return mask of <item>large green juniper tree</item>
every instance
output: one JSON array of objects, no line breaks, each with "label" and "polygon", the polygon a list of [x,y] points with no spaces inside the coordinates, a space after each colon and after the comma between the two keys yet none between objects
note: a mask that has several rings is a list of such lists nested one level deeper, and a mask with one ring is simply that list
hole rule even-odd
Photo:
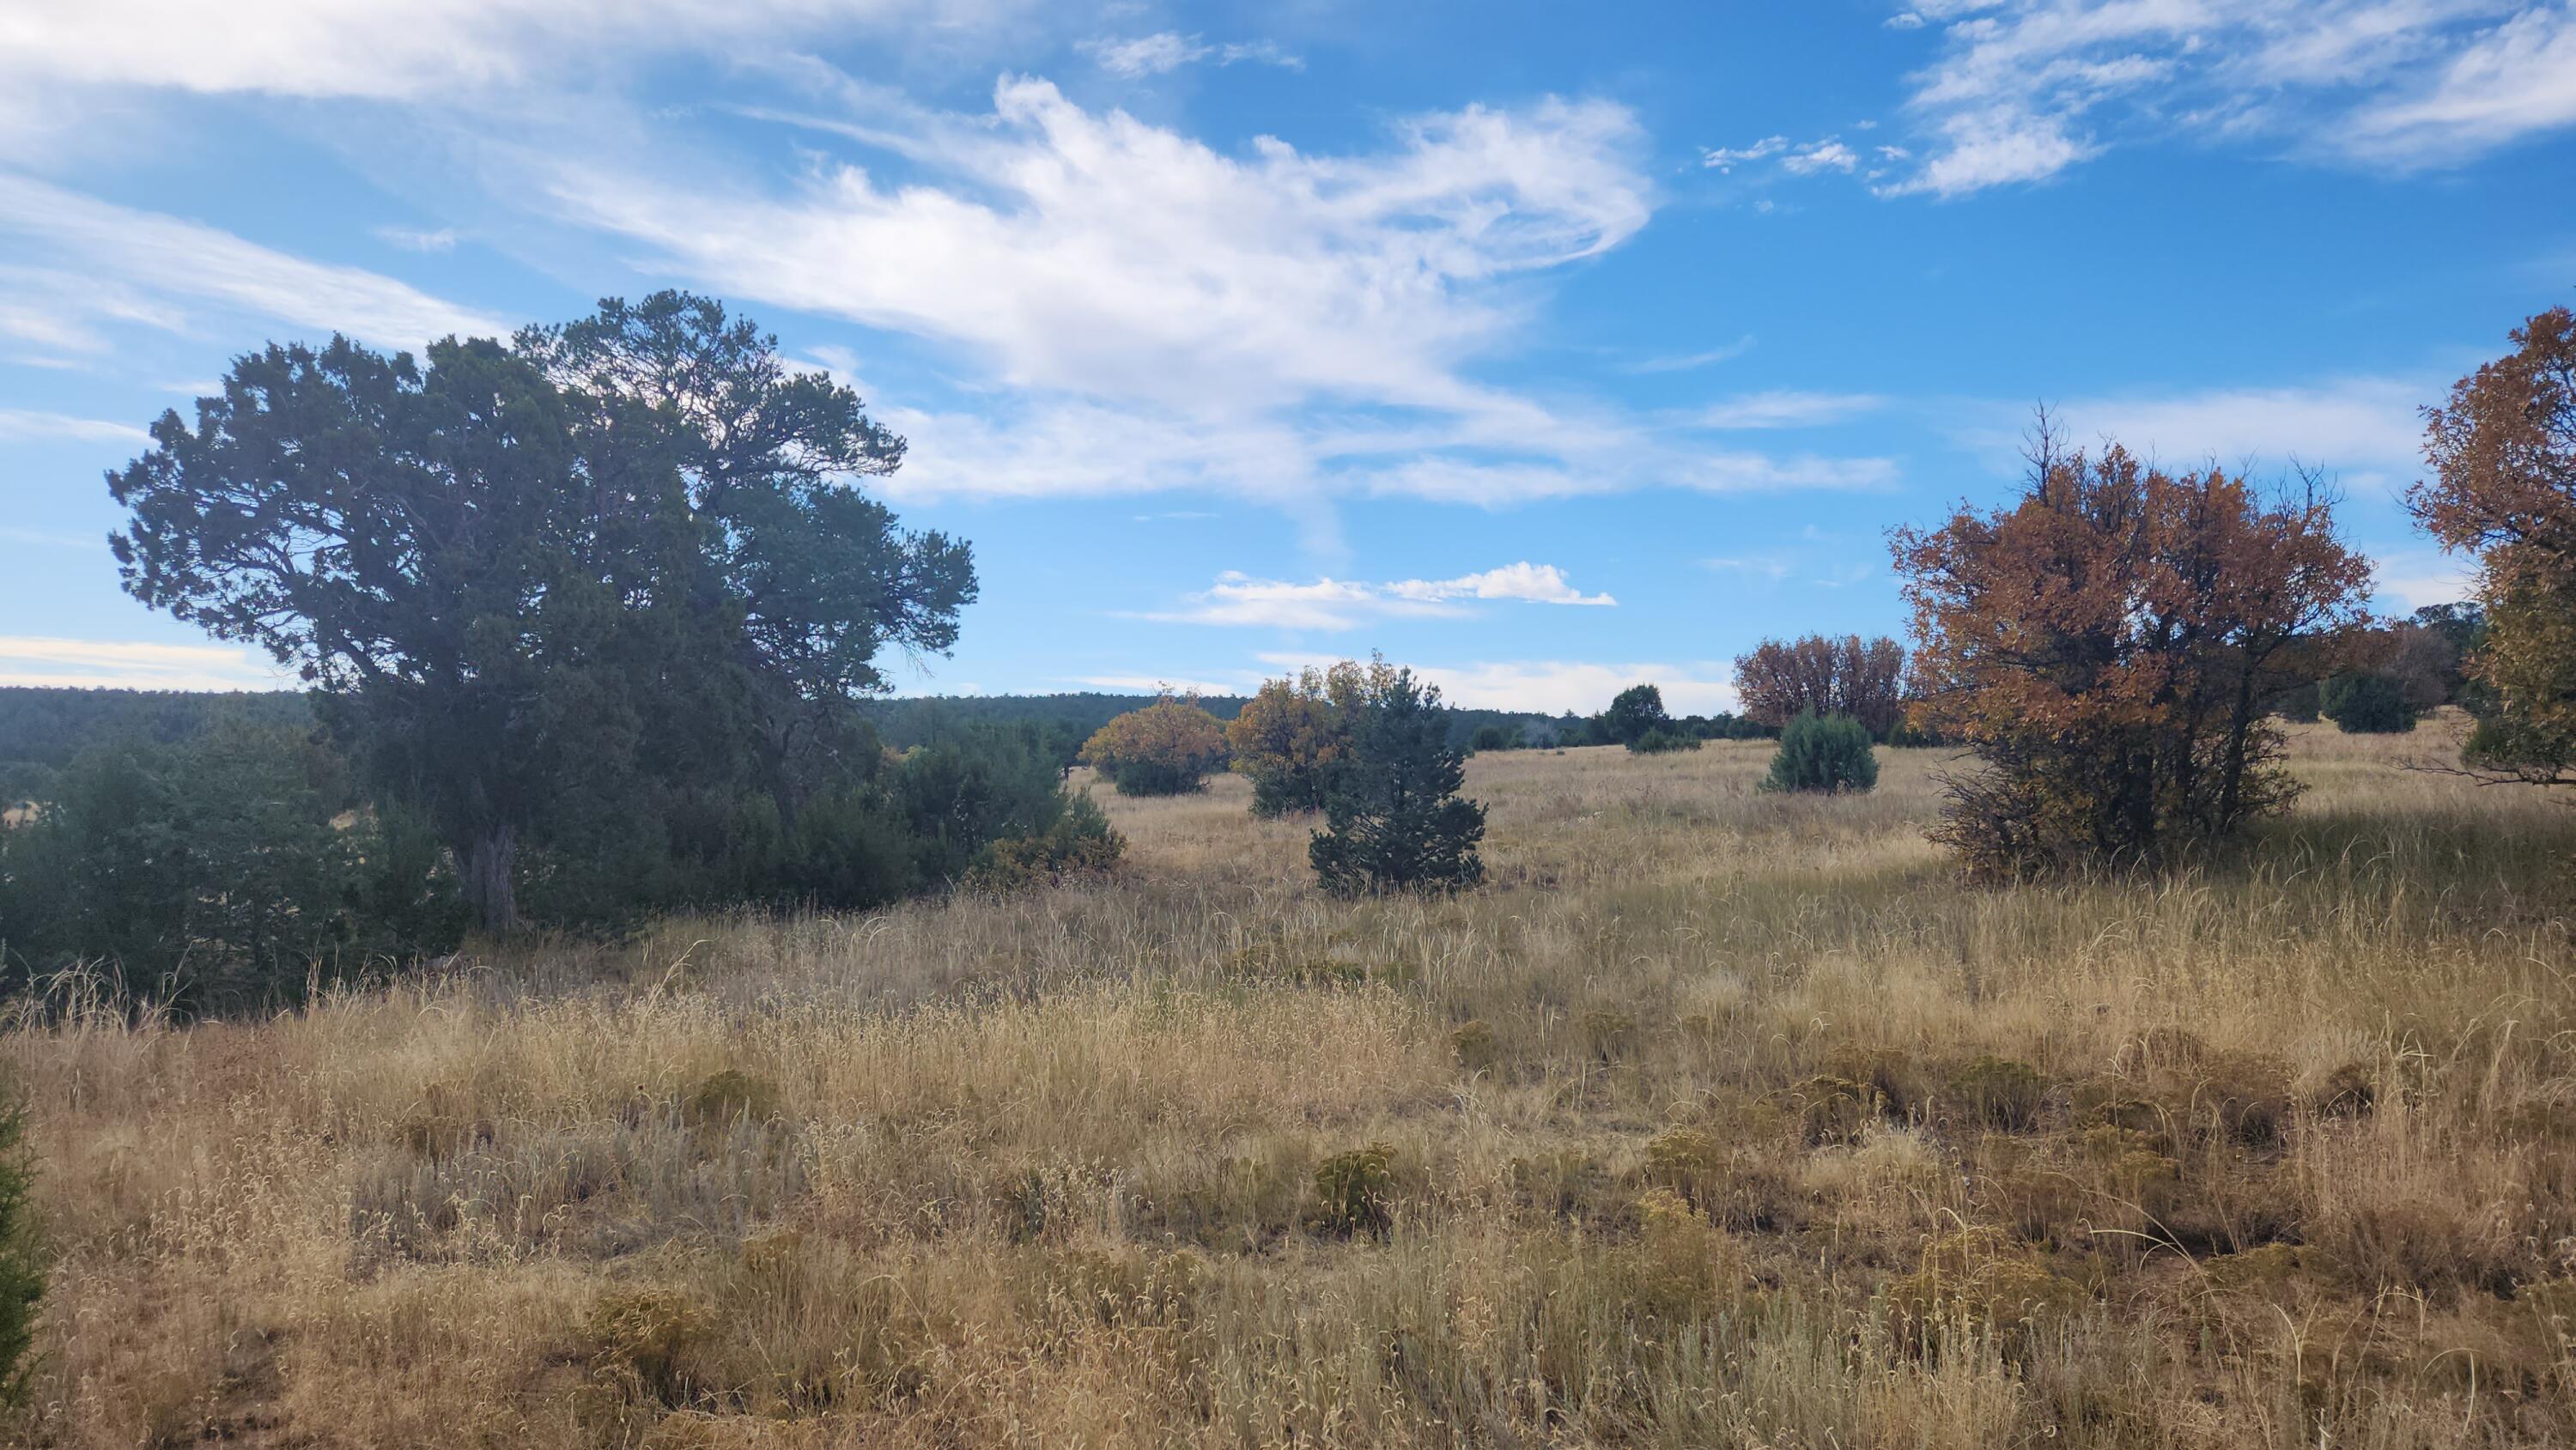
[{"label": "large green juniper tree", "polygon": [[783,819],[850,767],[874,766],[852,702],[887,685],[876,663],[883,649],[944,652],[977,588],[968,547],[939,533],[908,533],[853,480],[893,472],[905,445],[868,417],[851,389],[783,364],[774,341],[710,300],[667,292],[560,327],[527,329],[510,342],[450,339],[390,358],[338,337],[322,348],[272,345],[239,359],[191,426],[172,411],[152,428],[153,450],[108,480],[133,520],[112,541],[129,592],[219,636],[257,642],[312,682],[379,793],[417,805],[450,847],[464,896],[487,930],[519,924],[520,847],[622,841],[759,796]]}]

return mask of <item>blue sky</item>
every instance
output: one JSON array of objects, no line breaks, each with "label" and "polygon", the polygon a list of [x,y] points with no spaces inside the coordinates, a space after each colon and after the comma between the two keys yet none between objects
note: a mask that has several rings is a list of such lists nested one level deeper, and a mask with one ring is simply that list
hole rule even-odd
[{"label": "blue sky", "polygon": [[0,16],[0,683],[255,685],[275,678],[261,658],[144,611],[116,588],[102,475],[251,346],[342,331],[384,348],[582,314],[596,298],[679,285],[720,295],[777,332],[790,356],[846,377],[912,449],[883,491],[911,521],[972,539],[984,584],[955,655],[903,676],[911,692],[1243,686],[1292,664],[1383,649],[1473,705],[1590,709],[1643,678],[1684,711],[1725,707],[1730,659],[1765,635],[1901,630],[1883,531],[2007,492],[2031,404],[2170,461],[2330,468],[2390,610],[2456,597],[2460,571],[2409,531],[2397,495],[2417,475],[2417,410],[2576,280],[2576,6],[2503,0],[1820,0],[1683,5],[1022,3],[1018,0],[241,0],[19,0]]}]

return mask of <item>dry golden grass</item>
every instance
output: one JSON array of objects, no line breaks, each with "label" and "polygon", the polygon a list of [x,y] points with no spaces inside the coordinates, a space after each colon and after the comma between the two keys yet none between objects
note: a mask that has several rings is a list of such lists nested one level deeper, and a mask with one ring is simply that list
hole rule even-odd
[{"label": "dry golden grass", "polygon": [[27,1440],[56,1445],[853,1445],[2443,1446],[2576,1443],[2576,1007],[2568,929],[2576,818],[2554,800],[2396,768],[2445,755],[2449,727],[2391,741],[2299,734],[2308,800],[2238,856],[2181,877],[1966,890],[1922,841],[1939,755],[1892,751],[1875,796],[1822,802],[1757,795],[1764,746],[1641,759],[1611,749],[1478,758],[1469,788],[1491,805],[1490,888],[1454,901],[1335,902],[1309,886],[1302,825],[1252,822],[1240,780],[1184,800],[1107,802],[1133,847],[1122,879],[1030,895],[924,903],[871,919],[679,921],[623,946],[544,948],[331,998],[298,1016],[177,1028],[108,1011],[5,1038],[28,1099],[56,1268]]}]

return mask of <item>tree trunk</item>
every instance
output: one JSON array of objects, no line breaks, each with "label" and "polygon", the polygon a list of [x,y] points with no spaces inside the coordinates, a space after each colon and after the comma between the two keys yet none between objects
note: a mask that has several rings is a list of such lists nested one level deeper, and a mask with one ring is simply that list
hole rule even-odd
[{"label": "tree trunk", "polygon": [[496,826],[459,847],[454,847],[461,893],[481,930],[494,935],[506,935],[519,929],[520,921],[516,905],[514,873],[515,831],[510,826]]}]

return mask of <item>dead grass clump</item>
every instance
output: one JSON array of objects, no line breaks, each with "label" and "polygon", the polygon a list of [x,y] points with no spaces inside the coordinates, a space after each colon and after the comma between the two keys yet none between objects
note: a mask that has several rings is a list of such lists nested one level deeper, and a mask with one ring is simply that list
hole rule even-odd
[{"label": "dead grass clump", "polygon": [[2309,1225],[2309,1259],[2322,1262],[2358,1292],[2375,1294],[2391,1289],[2421,1295],[2437,1306],[2451,1304],[2463,1290],[2506,1296],[2512,1292],[2515,1266],[2521,1257],[2496,1215],[2485,1213],[2458,1194],[2432,1191],[2385,1196],[2364,1191],[2334,1197]]},{"label": "dead grass clump", "polygon": [[1845,1046],[1827,1055],[1823,1074],[1868,1086],[1874,1093],[1881,1112],[1894,1123],[1917,1122],[1926,1116],[1932,1102],[1935,1077],[1909,1053],[1896,1048]]},{"label": "dead grass clump", "polygon": [[1665,1129],[1645,1144],[1642,1156],[1643,1176],[1650,1185],[1669,1189],[1716,1226],[1737,1233],[1780,1232],[1807,1222],[1808,1214],[1787,1119],[1772,1103],[1723,1094],[1706,1104],[1693,1122]]},{"label": "dead grass clump", "polygon": [[1611,1009],[1591,1009],[1582,1013],[1579,1024],[1581,1038],[1588,1052],[1599,1062],[1611,1062],[1627,1054],[1633,1047],[1637,1034],[1637,1021],[1628,1013]]},{"label": "dead grass clump", "polygon": [[700,1080],[682,1100],[683,1118],[694,1127],[728,1128],[742,1122],[763,1126],[779,1116],[781,1097],[777,1086],[769,1080],[730,1067],[713,1073]]},{"label": "dead grass clump", "polygon": [[1797,1120],[1809,1146],[1847,1144],[1857,1140],[1864,1128],[1881,1116],[1883,1103],[1876,1090],[1867,1084],[1827,1073],[1808,1078],[1784,1092],[1783,1105]]},{"label": "dead grass clump", "polygon": [[589,1377],[583,1401],[584,1418],[626,1436],[667,1411],[692,1405],[701,1397],[702,1384],[693,1372],[692,1358],[710,1336],[710,1321],[705,1307],[681,1291],[658,1287],[642,1287],[603,1294],[583,1326]]},{"label": "dead grass clump", "polygon": [[2055,1271],[2042,1255],[1989,1226],[1960,1227],[1927,1239],[1915,1270],[1890,1282],[1886,1291],[1887,1307],[1905,1342],[1928,1351],[1965,1331],[1991,1333],[2026,1356],[2048,1329],[2088,1305],[2091,1298],[2081,1283]]},{"label": "dead grass clump", "polygon": [[1450,1044],[1461,1067],[1472,1073],[1490,1072],[1501,1063],[1502,1049],[1499,1037],[1491,1025],[1482,1018],[1469,1020],[1450,1033]]},{"label": "dead grass clump", "polygon": [[2350,1061],[2339,1065],[2325,1074],[2308,1095],[2309,1110],[2321,1117],[2346,1118],[2363,1116],[2371,1111],[2377,1100],[2377,1074],[2371,1062]]},{"label": "dead grass clump", "polygon": [[448,1158],[491,1144],[497,1130],[489,1118],[471,1111],[469,1095],[445,1084],[431,1084],[416,1107],[404,1115],[396,1126],[394,1138],[413,1153],[431,1160]]}]

